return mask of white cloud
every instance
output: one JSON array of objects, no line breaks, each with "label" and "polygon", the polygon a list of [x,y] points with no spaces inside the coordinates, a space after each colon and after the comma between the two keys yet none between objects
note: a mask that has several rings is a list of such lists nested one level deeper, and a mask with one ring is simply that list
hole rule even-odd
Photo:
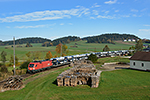
[{"label": "white cloud", "polygon": [[108,1],[104,2],[106,4],[114,4],[118,1],[116,0],[112,1],[113,0]]},{"label": "white cloud", "polygon": [[30,26],[16,26],[13,28],[18,28],[22,29],[23,28],[41,28],[50,26],[54,26],[55,24],[56,23],[49,25],[48,24],[44,25],[40,25]]},{"label": "white cloud", "polygon": [[71,18],[71,16],[76,16],[80,17],[82,14],[86,14],[90,13],[87,11],[90,9],[83,7],[81,7],[77,9],[63,10],[54,10],[50,11],[48,10],[44,11],[40,11],[29,13],[27,13],[23,15],[17,15],[9,17],[1,18],[0,17],[0,22],[24,22],[33,21],[48,20],[60,19],[67,18]]},{"label": "white cloud", "polygon": [[139,31],[146,32],[150,33],[150,29],[139,29]]},{"label": "white cloud", "polygon": [[131,12],[137,12],[139,11],[135,9],[131,9]]},{"label": "white cloud", "polygon": [[92,10],[92,11],[94,15],[98,15],[98,11],[96,10]]},{"label": "white cloud", "polygon": [[64,25],[64,23],[59,24],[62,25]]},{"label": "white cloud", "polygon": [[70,25],[74,25],[72,23],[68,23]]},{"label": "white cloud", "polygon": [[143,25],[146,26],[150,26],[150,25]]},{"label": "white cloud", "polygon": [[116,17],[110,16],[106,16],[98,15],[97,18],[103,18],[110,19],[114,19]]},{"label": "white cloud", "polygon": [[115,12],[119,12],[119,10],[115,10]]},{"label": "white cloud", "polygon": [[90,17],[90,19],[97,19],[94,17]]},{"label": "white cloud", "polygon": [[102,5],[99,5],[96,3],[90,8],[100,7]]},{"label": "white cloud", "polygon": [[108,14],[109,12],[110,11],[105,11],[105,14]]},{"label": "white cloud", "polygon": [[10,28],[10,26],[6,26],[6,28]]}]

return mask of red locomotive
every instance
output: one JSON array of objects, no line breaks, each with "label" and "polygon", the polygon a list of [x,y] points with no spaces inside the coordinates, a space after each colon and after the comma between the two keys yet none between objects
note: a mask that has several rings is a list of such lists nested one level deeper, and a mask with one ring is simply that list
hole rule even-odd
[{"label": "red locomotive", "polygon": [[40,71],[48,69],[52,67],[52,64],[53,66],[52,60],[44,60],[42,61],[38,61],[30,62],[28,66],[27,72],[30,73],[40,72]]}]

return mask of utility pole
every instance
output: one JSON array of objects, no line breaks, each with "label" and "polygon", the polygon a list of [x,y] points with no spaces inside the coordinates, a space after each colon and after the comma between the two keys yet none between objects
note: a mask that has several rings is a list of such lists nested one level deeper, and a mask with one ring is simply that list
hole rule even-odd
[{"label": "utility pole", "polygon": [[13,37],[14,47],[13,45],[14,49],[14,67],[13,65],[14,69],[14,76],[15,74],[15,37]]}]

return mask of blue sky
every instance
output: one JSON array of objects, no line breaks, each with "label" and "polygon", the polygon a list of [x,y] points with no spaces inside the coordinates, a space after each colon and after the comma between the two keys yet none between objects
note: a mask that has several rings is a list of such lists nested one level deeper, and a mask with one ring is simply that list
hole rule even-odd
[{"label": "blue sky", "polygon": [[31,37],[42,37],[54,40],[56,38],[70,35],[82,37],[102,34],[107,33],[118,33],[122,34],[125,33],[129,34],[133,34],[142,38],[146,38],[150,39],[150,0],[0,0],[0,40],[4,41],[8,40],[12,40],[14,35],[18,40],[18,38]]}]

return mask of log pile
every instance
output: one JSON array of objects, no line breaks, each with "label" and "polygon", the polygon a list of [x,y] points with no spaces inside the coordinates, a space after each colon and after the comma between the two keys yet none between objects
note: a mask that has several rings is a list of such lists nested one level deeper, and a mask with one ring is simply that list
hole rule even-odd
[{"label": "log pile", "polygon": [[71,86],[84,85],[88,85],[92,87],[93,88],[97,88],[99,84],[99,80],[101,72],[102,71],[98,71],[95,67],[94,64],[90,61],[86,61],[87,60],[83,61],[79,61],[74,63],[75,66],[72,68],[70,68],[70,69],[63,72],[57,77],[57,82],[58,86]]},{"label": "log pile", "polygon": [[23,78],[19,76],[12,76],[8,78],[7,77],[6,81],[3,86],[4,89],[19,89],[23,84],[22,79],[23,81]]}]

